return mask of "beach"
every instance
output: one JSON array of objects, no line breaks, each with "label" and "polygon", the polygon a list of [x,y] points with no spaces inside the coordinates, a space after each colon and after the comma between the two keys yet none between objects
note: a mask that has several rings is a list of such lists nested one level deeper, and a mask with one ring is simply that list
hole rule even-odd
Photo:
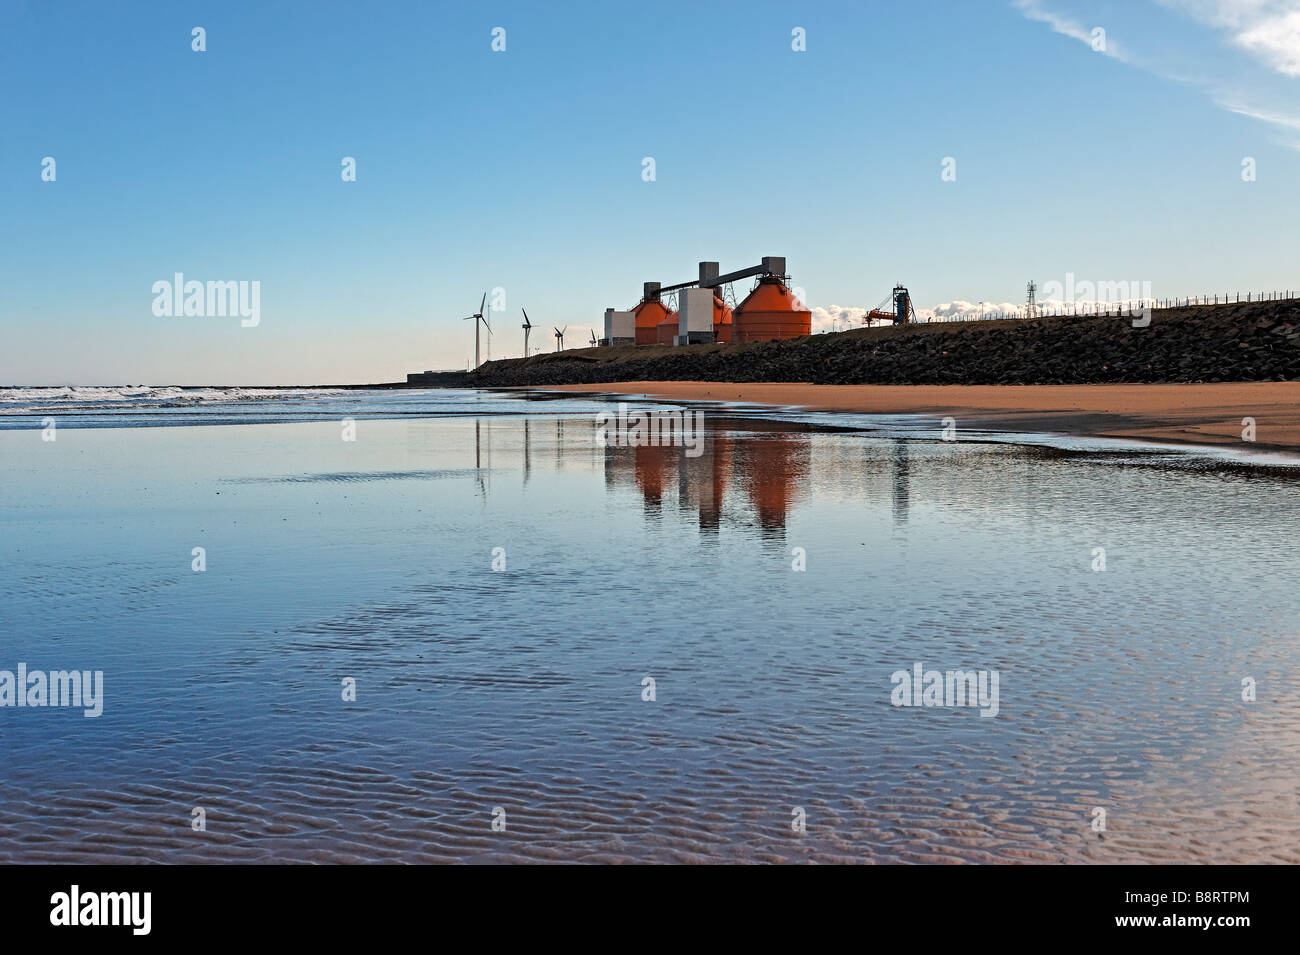
[{"label": "beach", "polygon": [[[94,706],[0,708],[0,862],[1298,862],[1300,723],[1287,694],[1296,666],[1295,530],[1275,515],[1294,489],[1294,466],[1242,466],[1194,450],[945,440],[875,431],[859,416],[704,406],[704,439],[679,446],[598,440],[598,421],[619,399],[464,391],[288,392],[138,389],[51,389],[14,395],[0,422],[0,567],[6,638],[0,671],[96,673]],[[917,693],[929,673],[972,673],[981,703]],[[718,389],[702,398],[794,402],[794,388]],[[932,397],[932,414],[959,403]],[[665,406],[629,399],[643,413]]]},{"label": "beach", "polygon": [[[646,395],[677,401],[720,401],[803,408],[807,410],[889,415],[914,414],[937,419],[952,416],[959,428],[1006,432],[1036,432],[1197,445],[1300,451],[1300,382],[1268,382],[1175,384],[1010,385],[826,385],[794,382],[778,383],[679,381],[631,381],[614,383],[551,385],[546,390],[566,393]],[[1255,420],[1254,443],[1242,440],[1246,417]]]}]

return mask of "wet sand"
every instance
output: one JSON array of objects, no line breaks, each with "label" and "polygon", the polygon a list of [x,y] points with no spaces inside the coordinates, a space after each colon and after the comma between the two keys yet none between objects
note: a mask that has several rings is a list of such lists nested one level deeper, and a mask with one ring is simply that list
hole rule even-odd
[{"label": "wet sand", "polygon": [[959,428],[1014,432],[1048,432],[1084,436],[1205,445],[1243,445],[1243,418],[1255,419],[1255,448],[1300,451],[1300,382],[1170,384],[977,386],[963,385],[820,385],[804,383],[742,383],[671,381],[636,381],[612,383],[549,386],[547,390],[583,393],[644,394],[678,400],[734,401],[870,414],[915,414],[956,417]]},{"label": "wet sand", "polygon": [[[58,441],[40,441],[32,423],[0,433],[0,568],[1,668],[102,670],[102,715],[55,705],[0,710],[0,863],[794,862],[915,863],[1300,863],[1300,710],[1294,704],[1297,527],[1277,517],[1294,481],[1279,468],[1214,468],[1127,448],[1069,456],[1018,443],[922,441],[724,413],[706,415],[708,440],[697,458],[672,445],[596,445],[593,415],[606,404],[568,397],[540,402],[445,390],[217,401],[239,425],[168,426],[181,406],[115,414],[58,410]],[[916,665],[1000,673],[996,718],[967,706],[895,707],[893,673]],[[356,441],[340,440],[342,415],[355,417]],[[1258,681],[1258,699],[1241,700],[1243,677]],[[806,811],[806,832],[791,830],[794,808]],[[1091,830],[1098,806],[1107,811],[1106,833]],[[509,566],[492,569],[497,545]]]}]

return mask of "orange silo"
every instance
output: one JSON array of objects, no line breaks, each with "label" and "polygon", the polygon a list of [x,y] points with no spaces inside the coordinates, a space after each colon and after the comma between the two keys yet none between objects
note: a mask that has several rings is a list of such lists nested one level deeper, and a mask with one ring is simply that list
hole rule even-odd
[{"label": "orange silo", "polygon": [[675,311],[670,313],[666,319],[656,327],[657,344],[664,345],[671,345],[675,344],[679,326],[679,313]]},{"label": "orange silo", "polygon": [[[713,297],[712,325],[713,341],[727,343],[732,341],[733,315],[732,310],[716,292]],[[660,327],[658,344],[675,345],[680,334],[679,312],[674,310]]]},{"label": "orange silo", "polygon": [[732,338],[733,342],[751,342],[799,337],[811,334],[811,311],[804,306],[781,280],[773,275],[766,275],[759,279],[759,283],[734,312]]},{"label": "orange silo", "polygon": [[658,343],[658,327],[664,323],[669,313],[666,307],[660,302],[656,300],[642,302],[634,309],[635,323],[635,345],[652,345]]},{"label": "orange silo", "polygon": [[658,343],[658,327],[665,322],[669,314],[668,310],[660,300],[660,282],[645,282],[643,286],[643,295],[641,301],[633,310],[635,329],[635,345],[653,345]]}]

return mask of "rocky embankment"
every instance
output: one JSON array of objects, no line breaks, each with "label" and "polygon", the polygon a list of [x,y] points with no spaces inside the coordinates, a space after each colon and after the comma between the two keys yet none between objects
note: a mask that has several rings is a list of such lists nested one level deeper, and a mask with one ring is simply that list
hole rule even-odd
[{"label": "rocky embankment", "polygon": [[527,386],[657,380],[760,382],[790,381],[823,384],[1031,384],[1150,383],[1300,380],[1300,301],[1290,300],[1154,310],[1148,327],[1134,327],[1128,317],[1073,317],[881,327],[746,345],[657,346],[577,349],[525,358],[492,361],[465,377],[469,387]]}]

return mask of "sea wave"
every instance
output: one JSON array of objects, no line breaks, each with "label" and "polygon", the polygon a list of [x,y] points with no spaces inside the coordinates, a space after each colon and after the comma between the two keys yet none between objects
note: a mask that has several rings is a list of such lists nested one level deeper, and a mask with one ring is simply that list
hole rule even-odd
[{"label": "sea wave", "polygon": [[292,396],[339,394],[344,389],[287,389],[240,387],[195,387],[132,385],[102,386],[69,386],[51,387],[22,387],[0,388],[0,413],[30,413],[43,411],[104,410],[145,407],[181,407],[200,403],[223,402],[245,402]]}]

